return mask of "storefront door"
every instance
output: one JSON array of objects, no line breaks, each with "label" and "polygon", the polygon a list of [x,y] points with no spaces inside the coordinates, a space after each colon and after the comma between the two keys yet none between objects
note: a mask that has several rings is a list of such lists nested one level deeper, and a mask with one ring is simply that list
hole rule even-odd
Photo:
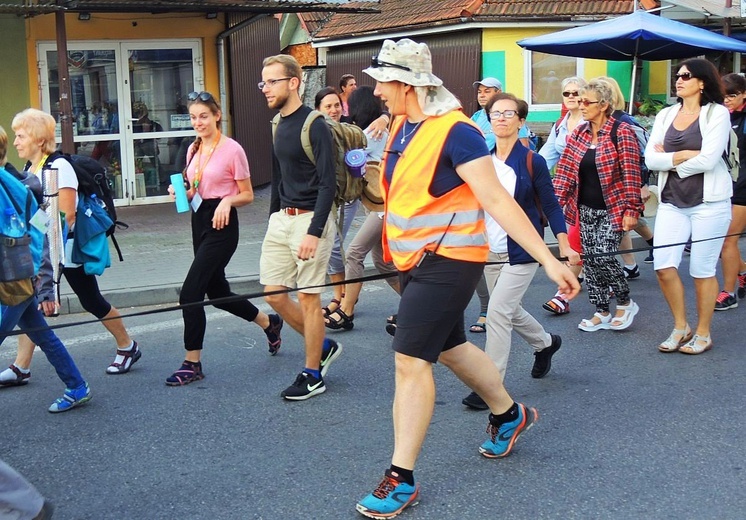
[{"label": "storefront door", "polygon": [[[106,166],[112,181],[118,205],[138,204],[170,201],[167,191],[170,175],[183,169],[186,156],[186,149],[193,136],[186,105],[188,93],[203,88],[201,60],[199,41],[170,40],[117,43],[105,42],[69,42],[68,57],[72,97],[74,140],[77,154],[91,156]],[[59,91],[57,51],[55,44],[39,44],[43,107],[59,121]],[[58,139],[60,139],[60,126],[58,122]]]}]

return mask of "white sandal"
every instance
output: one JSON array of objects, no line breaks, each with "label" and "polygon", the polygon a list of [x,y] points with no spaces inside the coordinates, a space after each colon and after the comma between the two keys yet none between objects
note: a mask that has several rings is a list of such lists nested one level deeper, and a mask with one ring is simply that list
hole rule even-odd
[{"label": "white sandal", "polygon": [[[611,321],[609,328],[612,330],[625,330],[632,324],[635,316],[639,311],[639,307],[631,298],[627,305],[617,305],[616,311],[622,310],[623,314],[620,316],[615,316]],[[614,322],[619,322],[618,324],[614,324]]]},{"label": "white sandal", "polygon": [[689,342],[692,338],[693,334],[688,324],[687,324],[685,329],[673,329],[673,330],[667,339],[658,346],[658,350],[665,353],[677,352],[681,347]]},{"label": "white sandal", "polygon": [[587,332],[591,332],[604,329],[609,329],[612,316],[610,313],[605,316],[598,312],[594,313],[594,317],[598,318],[600,321],[599,323],[595,323],[590,319],[583,319],[578,326],[579,329]]},{"label": "white sandal", "polygon": [[712,349],[713,345],[710,335],[704,336],[698,335],[694,335],[691,340],[679,348],[679,352],[686,354],[695,355],[700,354],[709,350]]}]

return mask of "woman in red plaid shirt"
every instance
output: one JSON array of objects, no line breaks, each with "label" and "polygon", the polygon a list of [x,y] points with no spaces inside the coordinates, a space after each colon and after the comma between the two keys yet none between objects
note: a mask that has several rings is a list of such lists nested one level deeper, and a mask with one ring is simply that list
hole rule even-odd
[{"label": "woman in red plaid shirt", "polygon": [[[559,203],[564,208],[567,224],[574,225],[579,219],[589,300],[597,309],[591,319],[583,319],[578,326],[581,330],[590,332],[604,329],[623,330],[631,325],[639,307],[629,296],[629,287],[621,267],[614,255],[594,256],[618,251],[623,232],[634,229],[643,206],[640,196],[640,151],[634,132],[629,125],[612,118],[612,89],[606,81],[594,80],[581,89],[581,110],[585,123],[580,124],[568,139],[566,148],[558,164],[554,184]],[[611,316],[609,287],[613,290],[617,300],[616,313]]]}]

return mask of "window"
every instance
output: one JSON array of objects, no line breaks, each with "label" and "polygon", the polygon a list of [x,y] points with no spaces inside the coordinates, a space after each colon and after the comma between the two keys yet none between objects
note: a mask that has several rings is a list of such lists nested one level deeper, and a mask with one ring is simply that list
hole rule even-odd
[{"label": "window", "polygon": [[564,78],[583,75],[577,58],[554,55],[531,51],[529,55],[529,73],[530,105],[545,104],[557,105],[562,103],[561,83]]}]

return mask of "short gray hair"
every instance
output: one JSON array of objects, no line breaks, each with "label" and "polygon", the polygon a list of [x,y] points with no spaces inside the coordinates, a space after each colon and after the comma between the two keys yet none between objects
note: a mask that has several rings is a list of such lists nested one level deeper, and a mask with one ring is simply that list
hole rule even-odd
[{"label": "short gray hair", "polygon": [[577,84],[579,88],[585,87],[587,83],[584,79],[576,76],[571,76],[573,77],[568,77],[562,80],[561,85],[562,90],[564,90],[568,84],[574,83]]},{"label": "short gray hair", "polygon": [[614,102],[614,96],[611,85],[606,81],[593,79],[587,85],[581,88],[580,93],[583,95],[589,92],[595,92],[599,102],[607,103],[606,114],[609,117],[614,110],[613,100]]}]

